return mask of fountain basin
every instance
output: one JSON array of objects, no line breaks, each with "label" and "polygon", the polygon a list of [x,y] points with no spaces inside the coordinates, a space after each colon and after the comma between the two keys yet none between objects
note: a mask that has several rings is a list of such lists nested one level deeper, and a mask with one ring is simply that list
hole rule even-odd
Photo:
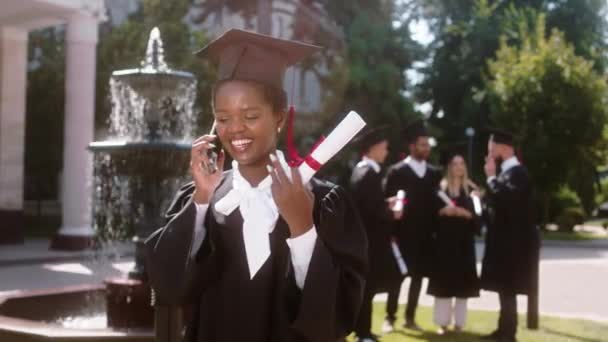
[{"label": "fountain basin", "polygon": [[0,341],[13,342],[36,342],[40,341],[67,342],[120,342],[124,341],[137,342],[150,342],[154,341],[152,328],[108,328],[106,314],[107,310],[106,297],[107,293],[104,285],[82,285],[58,289],[27,291],[22,291],[0,298]]}]

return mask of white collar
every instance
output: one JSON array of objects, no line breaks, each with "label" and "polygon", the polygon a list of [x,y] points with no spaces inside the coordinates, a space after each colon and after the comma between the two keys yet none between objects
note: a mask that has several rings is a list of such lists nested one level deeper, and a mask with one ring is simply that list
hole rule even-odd
[{"label": "white collar", "polygon": [[408,164],[416,174],[418,177],[422,178],[425,176],[427,168],[427,162],[423,160],[424,161],[419,161],[415,159],[410,156],[408,156],[404,161],[404,163]]},{"label": "white collar", "polygon": [[357,167],[360,167],[369,165],[376,173],[380,173],[381,170],[381,166],[374,160],[370,158],[369,157],[363,156],[361,161],[357,164]]},{"label": "white collar", "polygon": [[501,167],[501,175],[503,174],[512,168],[516,166],[520,165],[520,163],[517,158],[516,156],[513,156],[502,162]]},{"label": "white collar", "polygon": [[[233,161],[232,165],[233,169],[232,188],[225,196],[215,203],[215,209],[220,213],[224,215],[228,215],[238,208],[243,218],[243,237],[249,270],[251,279],[258,272],[270,255],[270,246],[269,235],[274,229],[279,216],[278,209],[273,199],[271,190],[272,180],[269,174],[257,187],[252,187],[248,181],[242,177],[239,171],[237,162]],[[288,177],[290,177],[289,167],[281,151],[277,151],[276,154]]]}]

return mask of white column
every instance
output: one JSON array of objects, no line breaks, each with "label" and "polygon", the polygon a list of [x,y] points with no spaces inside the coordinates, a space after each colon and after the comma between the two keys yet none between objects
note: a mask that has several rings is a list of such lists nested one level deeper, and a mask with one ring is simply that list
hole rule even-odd
[{"label": "white column", "polygon": [[[92,155],[87,149],[88,144],[94,140],[94,110],[95,88],[96,58],[96,48],[98,36],[98,22],[96,18],[86,15],[78,15],[71,18],[67,24],[66,41],[66,84],[64,142],[64,160],[62,178],[62,225],[53,247],[61,249],[75,249],[87,247],[83,243],[84,239],[93,237],[91,204],[92,192]],[[71,240],[82,246],[63,246]]]},{"label": "white column", "polygon": [[23,235],[23,194],[25,135],[26,88],[27,72],[27,31],[15,28],[0,26],[0,223],[0,242],[19,242]]}]

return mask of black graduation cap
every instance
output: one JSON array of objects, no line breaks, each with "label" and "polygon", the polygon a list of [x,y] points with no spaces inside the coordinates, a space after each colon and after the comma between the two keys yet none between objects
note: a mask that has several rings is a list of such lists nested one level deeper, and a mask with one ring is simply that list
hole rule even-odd
[{"label": "black graduation cap", "polygon": [[514,146],[514,139],[513,134],[504,130],[499,129],[490,127],[487,127],[486,130],[489,134],[492,141],[499,144],[503,144],[511,146]]},{"label": "black graduation cap", "polygon": [[440,160],[440,164],[447,167],[447,165],[456,155],[462,156],[466,161],[467,155],[467,151],[468,145],[465,141],[460,143],[455,143],[444,146],[440,149],[440,154],[439,158]]},{"label": "black graduation cap", "polygon": [[194,54],[198,56],[207,57],[219,63],[218,81],[233,79],[237,80],[256,81],[283,89],[283,80],[285,72],[288,67],[297,63],[321,49],[321,47],[296,41],[286,40],[238,29],[231,29]]},{"label": "black graduation cap", "polygon": [[383,141],[388,139],[387,134],[388,130],[388,126],[385,125],[377,127],[367,127],[352,140],[351,144],[355,146],[358,150],[362,152],[366,152],[370,147]]},{"label": "black graduation cap", "polygon": [[428,129],[427,131],[426,123],[422,120],[417,120],[412,122],[405,127],[402,132],[406,139],[408,143],[415,142],[418,137],[422,137],[429,136]]}]

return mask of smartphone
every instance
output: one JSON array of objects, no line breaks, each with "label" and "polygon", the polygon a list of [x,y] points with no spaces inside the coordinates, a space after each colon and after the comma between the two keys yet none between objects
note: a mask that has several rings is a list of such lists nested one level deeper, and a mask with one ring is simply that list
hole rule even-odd
[{"label": "smartphone", "polygon": [[[217,160],[222,149],[222,146],[219,137],[216,138],[213,143],[213,147],[211,149],[207,150],[207,154],[209,161],[208,165],[203,165],[207,170],[208,173],[212,174],[218,171]],[[212,135],[216,134],[216,123],[215,120],[209,134]]]}]

